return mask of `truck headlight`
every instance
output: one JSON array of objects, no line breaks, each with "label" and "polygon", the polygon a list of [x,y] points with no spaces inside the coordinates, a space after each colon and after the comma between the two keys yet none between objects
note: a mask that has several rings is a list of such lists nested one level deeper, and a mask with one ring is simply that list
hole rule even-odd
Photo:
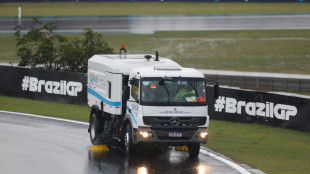
[{"label": "truck headlight", "polygon": [[201,138],[206,138],[208,134],[207,132],[201,132],[200,135]]},{"label": "truck headlight", "polygon": [[152,137],[152,133],[145,131],[139,131],[140,136],[144,138],[147,138]]},{"label": "truck headlight", "polygon": [[207,138],[208,134],[208,132],[206,131],[201,131],[200,133],[199,131],[196,137],[199,138],[204,138],[202,139]]}]

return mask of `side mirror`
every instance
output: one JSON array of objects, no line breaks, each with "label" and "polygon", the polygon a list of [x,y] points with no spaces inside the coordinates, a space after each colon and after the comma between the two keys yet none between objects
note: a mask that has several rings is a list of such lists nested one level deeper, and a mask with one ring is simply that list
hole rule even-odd
[{"label": "side mirror", "polygon": [[219,97],[219,85],[216,83],[214,86],[214,99],[218,99]]}]

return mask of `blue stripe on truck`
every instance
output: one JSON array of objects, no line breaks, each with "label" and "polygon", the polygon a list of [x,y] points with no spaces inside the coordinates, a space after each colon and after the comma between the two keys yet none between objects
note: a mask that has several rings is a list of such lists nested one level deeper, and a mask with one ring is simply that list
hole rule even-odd
[{"label": "blue stripe on truck", "polygon": [[[134,122],[137,124],[137,122],[134,116],[131,112],[129,112]],[[127,108],[128,112],[130,108],[128,105]]]},{"label": "blue stripe on truck", "polygon": [[121,106],[121,102],[113,102],[106,99],[99,94],[97,92],[90,88],[88,88],[88,93],[94,96],[102,101],[106,104],[113,106]]}]

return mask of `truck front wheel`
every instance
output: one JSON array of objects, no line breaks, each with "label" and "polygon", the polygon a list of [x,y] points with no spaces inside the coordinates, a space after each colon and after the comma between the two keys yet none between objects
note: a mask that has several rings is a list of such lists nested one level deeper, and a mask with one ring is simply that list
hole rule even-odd
[{"label": "truck front wheel", "polygon": [[200,149],[200,144],[198,143],[196,144],[192,144],[188,145],[188,153],[190,157],[197,157],[199,155]]},{"label": "truck front wheel", "polygon": [[124,134],[124,139],[123,137],[124,145],[125,152],[128,156],[129,155],[133,152],[133,143],[132,136],[132,132],[130,124],[127,124]]},{"label": "truck front wheel", "polygon": [[99,121],[95,113],[92,113],[90,123],[90,139],[92,143],[92,144],[96,144],[96,140],[97,140],[99,134],[102,133],[102,123],[100,122]]}]

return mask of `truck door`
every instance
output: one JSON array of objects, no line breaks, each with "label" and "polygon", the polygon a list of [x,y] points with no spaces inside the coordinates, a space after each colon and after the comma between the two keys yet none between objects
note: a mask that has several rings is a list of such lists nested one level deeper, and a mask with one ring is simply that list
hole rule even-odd
[{"label": "truck door", "polygon": [[127,104],[126,113],[129,118],[130,118],[132,125],[133,128],[137,128],[137,117],[139,109],[140,90],[140,80],[136,78],[132,78],[130,81],[130,96],[128,102],[127,100]]},{"label": "truck door", "polygon": [[117,115],[121,115],[122,111],[122,103],[121,105],[122,99],[122,74],[111,73],[107,73],[106,89],[106,93],[105,97],[106,99],[104,102],[104,111],[109,113]]}]

